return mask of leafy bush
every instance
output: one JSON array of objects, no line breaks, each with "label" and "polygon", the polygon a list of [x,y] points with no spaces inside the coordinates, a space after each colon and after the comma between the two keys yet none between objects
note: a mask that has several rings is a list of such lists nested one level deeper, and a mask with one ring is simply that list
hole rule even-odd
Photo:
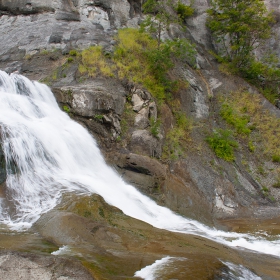
[{"label": "leafy bush", "polygon": [[171,1],[155,0],[146,0],[143,6],[143,13],[147,14],[144,20],[141,24],[141,29],[147,32],[154,38],[156,38],[157,45],[158,49],[162,43],[162,38],[163,32],[167,30],[170,24],[178,22],[178,16],[173,14],[169,12],[170,8],[173,9]]},{"label": "leafy bush", "polygon": [[159,119],[155,120],[156,119],[152,118],[150,120],[150,131],[153,136],[157,138],[158,138],[160,130],[161,123]]},{"label": "leafy bush", "polygon": [[215,131],[214,131],[212,135],[207,137],[206,140],[209,145],[213,150],[216,155],[217,156],[227,161],[233,161],[234,159],[234,148],[238,147],[238,145],[236,141],[232,139],[232,132],[229,130],[225,130],[219,129]]},{"label": "leafy bush", "polygon": [[272,186],[275,188],[280,188],[280,177]]},{"label": "leafy bush", "polygon": [[193,15],[194,13],[194,9],[190,6],[184,4],[180,1],[179,1],[176,8],[176,11],[181,20],[184,21],[189,17]]},{"label": "leafy bush", "polygon": [[276,163],[280,163],[280,155],[275,154],[273,155],[272,156],[272,161]]},{"label": "leafy bush", "polygon": [[70,109],[66,104],[65,106],[64,104],[63,109],[66,113],[70,113],[71,110]]},{"label": "leafy bush", "polygon": [[[162,82],[163,79],[159,73],[154,73],[153,70],[158,69],[167,68],[167,66],[162,66],[163,64],[170,63],[164,59],[161,66],[159,62],[157,65],[159,55],[157,51],[153,58],[148,55],[157,49],[157,43],[147,33],[141,33],[135,29],[123,29],[119,31],[116,39],[118,43],[114,52],[113,59],[117,69],[118,77],[121,79],[126,79],[132,82],[142,84],[156,97],[160,100],[165,99],[165,88]],[[151,65],[155,62],[155,66]],[[160,80],[156,79],[160,76]]]},{"label": "leafy bush", "polygon": [[229,1],[219,0],[212,0],[212,7],[208,11],[209,16],[207,25],[211,30],[216,41],[219,53],[215,55],[219,62],[225,63],[224,69],[234,74],[239,74],[248,81],[259,88],[272,104],[275,104],[275,100],[279,97],[278,90],[280,83],[280,77],[279,60],[276,55],[266,54],[261,58],[256,57],[254,50],[272,36],[271,26],[274,21],[272,13],[267,11],[264,1],[260,0],[233,0]]},{"label": "leafy bush", "polygon": [[177,58],[181,61],[186,62],[194,66],[196,53],[194,46],[185,39],[179,39],[172,41],[168,40],[159,46],[157,45],[157,41],[148,34],[136,29],[129,28],[125,29],[120,29],[116,38],[117,43],[113,55],[107,56],[104,54],[101,46],[93,46],[85,50],[81,54],[81,62],[79,66],[79,70],[81,74],[86,74],[92,78],[99,74],[109,77],[117,76],[121,79],[138,84],[141,84],[160,102],[171,96],[178,88],[182,83],[177,80],[170,78],[169,71],[173,68],[174,62]]},{"label": "leafy bush", "polygon": [[261,190],[264,196],[268,196],[269,190],[267,187],[262,187],[262,190]]},{"label": "leafy bush", "polygon": [[251,133],[251,129],[248,126],[248,122],[249,124],[250,120],[249,116],[245,114],[241,114],[240,112],[236,112],[234,109],[234,107],[227,103],[224,103],[222,106],[220,113],[220,114],[225,121],[229,124],[233,126],[239,134],[248,135]]},{"label": "leafy bush", "polygon": [[78,55],[78,51],[73,49],[74,50],[70,50],[69,53],[70,56],[77,56]]},{"label": "leafy bush", "polygon": [[256,147],[253,143],[252,141],[249,141],[248,145],[249,151],[253,153],[255,151]]},{"label": "leafy bush", "polygon": [[135,83],[139,83],[143,85],[160,101],[166,99],[168,95],[174,88],[174,81],[171,80],[168,75],[168,71],[172,68],[174,64],[173,60],[179,58],[185,59],[188,57],[191,62],[195,62],[195,56],[196,52],[193,45],[192,45],[186,40],[167,41],[159,46],[158,48],[157,41],[151,38],[149,34],[141,32],[138,30],[129,28],[120,30],[116,39],[118,43],[114,53],[113,59],[117,68],[117,71],[119,78],[128,80]]},{"label": "leafy bush", "polygon": [[102,121],[103,117],[103,115],[97,114],[95,114],[94,117],[94,119],[100,122]]},{"label": "leafy bush", "polygon": [[253,51],[265,40],[271,36],[271,24],[273,20],[272,14],[268,12],[264,3],[262,0],[233,0],[229,1],[221,0],[212,0],[212,7],[208,11],[209,17],[208,22],[208,26],[212,31],[217,43],[219,43],[220,49],[219,54],[228,61],[230,61],[237,67],[242,67],[244,68],[254,55]]},{"label": "leafy bush", "polygon": [[67,63],[68,62],[70,63],[74,61],[73,57],[68,57],[67,59]]}]

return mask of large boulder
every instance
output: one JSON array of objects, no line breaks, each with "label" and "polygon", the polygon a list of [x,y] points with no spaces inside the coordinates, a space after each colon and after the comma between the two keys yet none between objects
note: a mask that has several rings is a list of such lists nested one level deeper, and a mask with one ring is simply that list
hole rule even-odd
[{"label": "large boulder", "polygon": [[121,132],[120,120],[120,116],[123,112],[126,98],[126,94],[125,90],[120,83],[114,80],[108,81],[97,79],[81,85],[55,87],[53,90],[57,100],[66,111],[69,110],[76,120],[83,122],[89,129],[93,133],[107,139],[116,139]]},{"label": "large boulder", "polygon": [[88,118],[92,118],[99,114],[107,114],[112,112],[118,115],[121,115],[124,109],[126,94],[125,89],[121,85],[121,84],[114,81],[110,83],[107,81],[95,79],[85,84],[78,84],[74,86],[65,86],[52,88],[58,102],[69,105],[71,108],[73,113],[76,115]]},{"label": "large boulder", "polygon": [[141,191],[146,194],[158,199],[158,196],[162,194],[161,190],[166,179],[167,175],[167,167],[156,160],[152,158],[146,156],[130,153],[116,153],[107,155],[108,161],[116,167],[126,181],[136,187]]},{"label": "large boulder", "polygon": [[81,279],[86,280],[90,280],[94,279],[91,275],[78,261],[67,258],[68,259],[55,256],[50,256],[28,253],[12,252],[2,251],[0,254],[0,279],[10,279],[33,280],[58,279],[59,280],[76,280]]}]

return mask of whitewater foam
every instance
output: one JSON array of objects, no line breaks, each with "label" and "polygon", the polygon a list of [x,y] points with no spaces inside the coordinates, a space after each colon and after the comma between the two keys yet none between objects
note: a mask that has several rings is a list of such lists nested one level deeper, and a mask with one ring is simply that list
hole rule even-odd
[{"label": "whitewater foam", "polygon": [[50,89],[45,85],[31,81],[24,77],[16,74],[8,75],[0,70],[0,120],[2,143],[7,165],[7,186],[6,199],[0,200],[0,219],[3,224],[9,225],[12,229],[21,230],[29,227],[44,213],[55,207],[59,202],[64,192],[76,192],[86,194],[97,193],[103,197],[107,203],[114,205],[130,216],[146,222],[156,227],[173,231],[196,234],[234,247],[240,247],[261,252],[280,256],[280,241],[278,236],[273,242],[263,238],[245,234],[229,233],[210,228],[196,221],[181,217],[168,209],[157,205],[154,201],[143,195],[133,187],[125,183],[120,176],[107,166],[99,150],[95,141],[83,127],[71,120],[67,114],[60,110]]}]

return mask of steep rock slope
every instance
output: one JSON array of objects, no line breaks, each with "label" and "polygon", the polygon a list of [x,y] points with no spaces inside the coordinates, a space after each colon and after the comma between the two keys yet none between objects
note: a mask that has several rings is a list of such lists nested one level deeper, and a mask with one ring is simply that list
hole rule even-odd
[{"label": "steep rock slope", "polygon": [[[217,158],[207,147],[205,141],[205,133],[197,127],[219,127],[218,102],[216,97],[218,93],[226,93],[244,88],[255,93],[254,88],[241,79],[221,73],[214,59],[203,50],[212,48],[211,36],[205,25],[206,11],[209,6],[207,1],[199,0],[194,3],[195,15],[187,20],[187,31],[181,34],[197,43],[197,71],[186,65],[177,67],[176,74],[182,76],[191,85],[180,93],[181,110],[195,121],[196,125],[191,135],[195,145],[190,144],[189,151],[186,157],[179,160],[158,163],[149,157],[161,158],[162,148],[165,141],[165,129],[172,127],[174,121],[170,108],[166,107],[161,117],[164,124],[161,139],[151,136],[148,117],[157,112],[157,107],[149,93],[135,85],[126,85],[115,79],[105,79],[101,77],[84,81],[80,80],[76,64],[70,67],[51,83],[61,107],[68,106],[74,118],[85,125],[97,138],[110,163],[115,166],[128,180],[161,203],[182,214],[203,220],[204,222],[213,223],[212,218],[216,219],[255,215],[259,217],[279,214],[277,208],[279,197],[278,190],[272,189],[275,203],[262,193],[263,185],[256,180],[256,174],[248,172],[244,166],[241,152],[233,165]],[[141,16],[141,1],[47,1],[9,1],[1,0],[0,5],[1,14],[0,27],[2,36],[0,52],[0,68],[9,72],[17,71],[33,79],[42,79],[49,75],[59,66],[65,63],[65,58],[61,54],[66,54],[72,49],[83,49],[96,44],[101,45],[109,53],[115,45],[114,35],[119,27],[137,27]],[[131,110],[129,123],[131,135],[124,144],[117,141],[122,129],[120,123],[124,116],[126,100],[129,95],[134,98],[134,106],[149,105],[141,110]],[[279,117],[279,111],[263,100],[266,107]],[[275,9],[276,15],[278,7],[275,1],[267,1],[268,6]],[[265,169],[277,168],[277,164],[268,165]],[[253,157],[251,165],[259,165]],[[279,29],[279,22],[274,27],[276,33]],[[162,174],[158,175],[157,169],[162,169]],[[154,168],[158,164],[162,164],[161,168]],[[275,181],[276,173],[271,181]],[[173,36],[171,29],[169,36]]]}]

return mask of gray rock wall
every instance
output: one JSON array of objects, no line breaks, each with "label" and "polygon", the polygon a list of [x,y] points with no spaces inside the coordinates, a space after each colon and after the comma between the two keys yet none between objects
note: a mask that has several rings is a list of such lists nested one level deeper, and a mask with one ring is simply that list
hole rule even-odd
[{"label": "gray rock wall", "polygon": [[[187,20],[188,29],[193,39],[198,43],[209,48],[213,48],[212,42],[211,35],[208,29],[205,24],[207,19],[207,11],[211,6],[210,1],[204,0],[195,0],[192,4],[195,10],[195,14]],[[280,4],[279,0],[264,0],[268,10],[273,12],[276,21],[272,28],[273,30],[273,36],[262,49],[261,52],[273,50],[280,58],[280,47],[279,43],[280,35]],[[181,2],[185,4],[190,5],[192,1],[188,0],[182,0]]]},{"label": "gray rock wall", "polygon": [[0,137],[0,185],[4,183],[6,180],[6,169],[5,158],[1,144],[1,135]]},{"label": "gray rock wall", "polygon": [[0,31],[1,35],[0,50],[0,62],[8,62],[21,60],[25,57],[36,54],[43,50],[50,50],[59,49],[66,52],[72,49],[83,49],[91,45],[100,44],[105,47],[109,48],[115,28],[119,28],[137,24],[130,17],[130,15],[134,16],[139,14],[139,3],[137,6],[137,1],[130,1],[131,5],[127,0],[118,1],[114,0],[95,1],[59,0],[46,1],[34,0],[18,0],[14,1],[6,0],[0,0]]}]

